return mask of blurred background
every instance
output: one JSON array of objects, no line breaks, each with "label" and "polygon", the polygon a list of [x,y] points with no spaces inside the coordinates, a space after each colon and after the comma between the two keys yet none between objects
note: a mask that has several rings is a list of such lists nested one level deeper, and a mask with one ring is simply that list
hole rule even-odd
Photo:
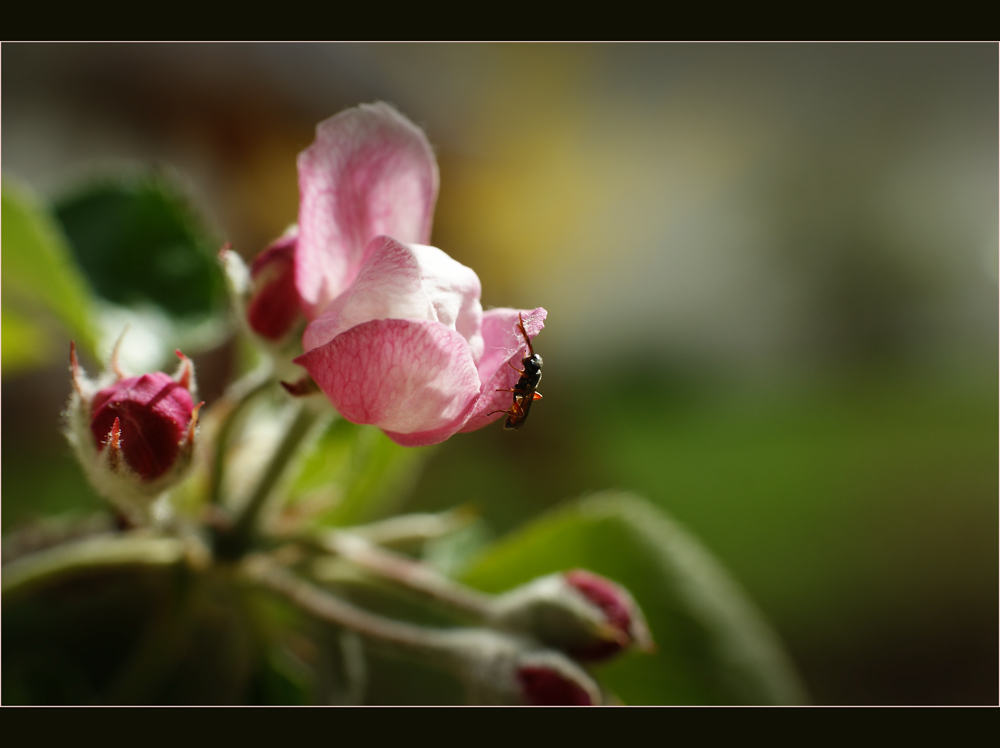
[{"label": "blurred background", "polygon": [[[998,62],[996,45],[315,45],[2,45],[2,170],[52,199],[95,166],[154,162],[179,173],[218,234],[249,259],[297,218],[296,154],[311,142],[316,122],[360,101],[387,100],[425,129],[438,154],[442,182],[432,242],[480,274],[484,306],[547,307],[550,316],[535,348],[545,358],[544,395],[523,432],[505,433],[498,426],[455,438],[433,450],[408,506],[416,511],[472,503],[496,537],[552,505],[601,488],[630,489],[652,500],[692,530],[730,568],[783,637],[816,703],[998,703],[997,384],[998,294]],[[34,516],[77,508],[96,499],[80,495],[80,474],[58,429],[69,388],[62,346],[41,369],[2,371],[3,532]],[[203,397],[211,403],[234,371],[234,346],[226,343],[196,359]]]}]

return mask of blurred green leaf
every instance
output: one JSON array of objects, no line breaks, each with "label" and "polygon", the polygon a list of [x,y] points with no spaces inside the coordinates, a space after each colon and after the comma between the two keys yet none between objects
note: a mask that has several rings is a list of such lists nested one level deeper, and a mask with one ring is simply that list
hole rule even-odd
[{"label": "blurred green leaf", "polygon": [[3,345],[2,361],[4,373],[50,361],[53,356],[67,354],[55,340],[59,325],[84,349],[93,354],[96,341],[90,292],[83,276],[74,264],[73,257],[58,224],[30,192],[4,179],[2,190],[2,234],[3,256],[2,291]]},{"label": "blurred green leaf", "polygon": [[207,316],[225,307],[224,281],[215,258],[219,244],[175,181],[162,173],[141,172],[101,176],[85,183],[61,198],[56,205],[55,213],[81,266],[97,293],[109,302],[123,306],[138,307],[151,305],[176,318]]},{"label": "blurred green leaf", "polygon": [[85,514],[106,510],[107,503],[82,476],[80,465],[69,449],[43,449],[32,443],[20,444],[13,439],[4,445],[3,495],[2,530],[6,533],[34,519],[65,514]]},{"label": "blurred green leaf", "polygon": [[317,509],[315,513],[323,524],[342,526],[373,521],[389,515],[405,501],[407,493],[418,477],[423,463],[432,451],[428,448],[407,448],[394,443],[377,428],[357,425],[337,418],[328,427],[305,459],[292,492],[301,507],[312,503]]},{"label": "blurred green leaf", "polygon": [[220,243],[186,195],[177,179],[156,170],[97,175],[64,195],[56,203],[55,214],[84,273],[102,301],[100,319],[103,349],[109,349],[127,325],[129,332],[121,360],[126,369],[139,371],[168,365],[175,347],[191,353],[219,345],[227,330],[225,286],[216,256]]},{"label": "blurred green leaf", "polygon": [[658,650],[654,655],[630,654],[598,669],[598,678],[628,704],[800,704],[805,698],[792,667],[775,636],[737,584],[707,550],[657,508],[629,494],[605,493],[584,499],[550,513],[489,549],[464,576],[464,581],[485,591],[500,592],[548,573],[582,567],[614,579],[630,590],[646,614]]},{"label": "blurred green leaf", "polygon": [[55,347],[46,332],[44,326],[38,324],[26,315],[5,306],[2,315],[2,357],[4,373],[40,366],[53,359]]}]

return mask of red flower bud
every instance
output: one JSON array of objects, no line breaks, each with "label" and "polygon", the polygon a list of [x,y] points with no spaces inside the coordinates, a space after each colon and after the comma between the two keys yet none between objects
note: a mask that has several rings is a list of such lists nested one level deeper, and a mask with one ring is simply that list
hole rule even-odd
[{"label": "red flower bud", "polygon": [[259,335],[271,341],[279,341],[289,333],[300,316],[300,304],[294,276],[294,258],[297,239],[297,230],[287,233],[269,246],[254,259],[250,272],[253,285],[253,291],[247,304],[247,320],[251,329]]},{"label": "red flower bud", "polygon": [[542,666],[523,666],[517,672],[518,681],[526,704],[536,706],[554,706],[558,705],[589,706],[594,704],[590,693],[576,681],[553,669]]},{"label": "red flower bud", "polygon": [[624,588],[608,579],[585,570],[577,569],[564,573],[566,582],[602,611],[606,624],[620,635],[614,640],[597,641],[570,652],[579,659],[594,660],[605,659],[616,654],[624,648],[634,644],[647,651],[653,647],[644,617],[630,594]]},{"label": "red flower bud", "polygon": [[121,380],[95,394],[92,401],[90,429],[99,452],[109,448],[113,451],[119,451],[124,462],[145,481],[151,481],[161,476],[175,464],[182,443],[186,438],[194,413],[194,404],[189,390],[166,374],[158,372]]},{"label": "red flower bud", "polygon": [[587,672],[563,653],[542,647],[533,639],[489,629],[464,629],[456,628],[437,634],[438,660],[457,668],[456,673],[465,685],[471,703],[490,705],[598,705],[603,703],[601,689]]},{"label": "red flower bud", "polygon": [[495,598],[491,605],[491,623],[501,629],[528,636],[547,646],[553,647],[579,660],[593,661],[606,659],[633,645],[649,652],[653,647],[642,612],[627,590],[608,579],[584,570],[573,571],[541,577]]},{"label": "red flower bud", "polygon": [[95,382],[88,378],[77,361],[75,347],[71,346],[71,373],[74,389],[67,412],[67,435],[94,487],[134,521],[145,522],[152,500],[178,481],[191,463],[200,403],[195,406],[193,396],[194,384],[192,362],[177,350],[182,363],[174,377],[158,372],[127,378],[118,365],[116,348],[107,371]]}]

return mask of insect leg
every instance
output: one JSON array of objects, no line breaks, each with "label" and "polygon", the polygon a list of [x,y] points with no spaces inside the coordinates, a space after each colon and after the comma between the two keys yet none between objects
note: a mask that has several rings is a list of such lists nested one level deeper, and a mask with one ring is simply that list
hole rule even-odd
[{"label": "insect leg", "polygon": [[515,388],[517,387],[509,389],[498,389],[494,391],[499,392],[509,392],[519,396],[523,396],[528,394],[526,390],[522,388]]}]

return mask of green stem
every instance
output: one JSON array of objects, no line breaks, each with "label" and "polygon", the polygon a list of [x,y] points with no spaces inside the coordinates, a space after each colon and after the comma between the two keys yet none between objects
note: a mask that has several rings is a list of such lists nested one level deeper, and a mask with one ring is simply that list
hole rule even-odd
[{"label": "green stem", "polygon": [[177,564],[184,560],[187,548],[183,540],[174,538],[106,535],[93,537],[48,549],[22,558],[5,566],[2,577],[2,591],[5,598],[30,592],[33,589],[71,575],[90,570],[130,567],[163,567]]},{"label": "green stem", "polygon": [[242,554],[249,545],[256,528],[259,515],[276,485],[283,475],[296,451],[308,435],[319,416],[314,410],[303,405],[297,405],[297,412],[273,455],[250,498],[242,508],[228,533],[229,539],[228,549],[238,555]]},{"label": "green stem", "polygon": [[301,579],[288,571],[266,556],[256,556],[249,559],[242,567],[245,574],[249,579],[293,603],[317,618],[353,631],[373,642],[398,652],[416,656],[440,666],[450,659],[449,637],[446,633],[384,618],[356,607]]},{"label": "green stem", "polygon": [[240,416],[251,401],[275,383],[268,369],[259,369],[250,373],[232,386],[226,394],[226,399],[235,402],[230,405],[230,412],[226,414],[215,440],[214,450],[211,468],[208,500],[210,504],[220,504],[222,500],[222,489],[226,452],[230,438]]},{"label": "green stem", "polygon": [[402,548],[421,545],[457,531],[470,524],[478,516],[474,510],[466,506],[461,506],[457,508],[438,513],[421,513],[396,516],[363,525],[355,525],[348,530],[351,534],[362,538],[378,546],[393,548]]},{"label": "green stem", "polygon": [[404,556],[381,548],[356,535],[341,531],[333,531],[323,536],[321,542],[326,548],[372,574],[391,581],[405,588],[412,590],[480,620],[489,619],[491,612],[491,597],[457,583],[439,574],[427,565]]}]

